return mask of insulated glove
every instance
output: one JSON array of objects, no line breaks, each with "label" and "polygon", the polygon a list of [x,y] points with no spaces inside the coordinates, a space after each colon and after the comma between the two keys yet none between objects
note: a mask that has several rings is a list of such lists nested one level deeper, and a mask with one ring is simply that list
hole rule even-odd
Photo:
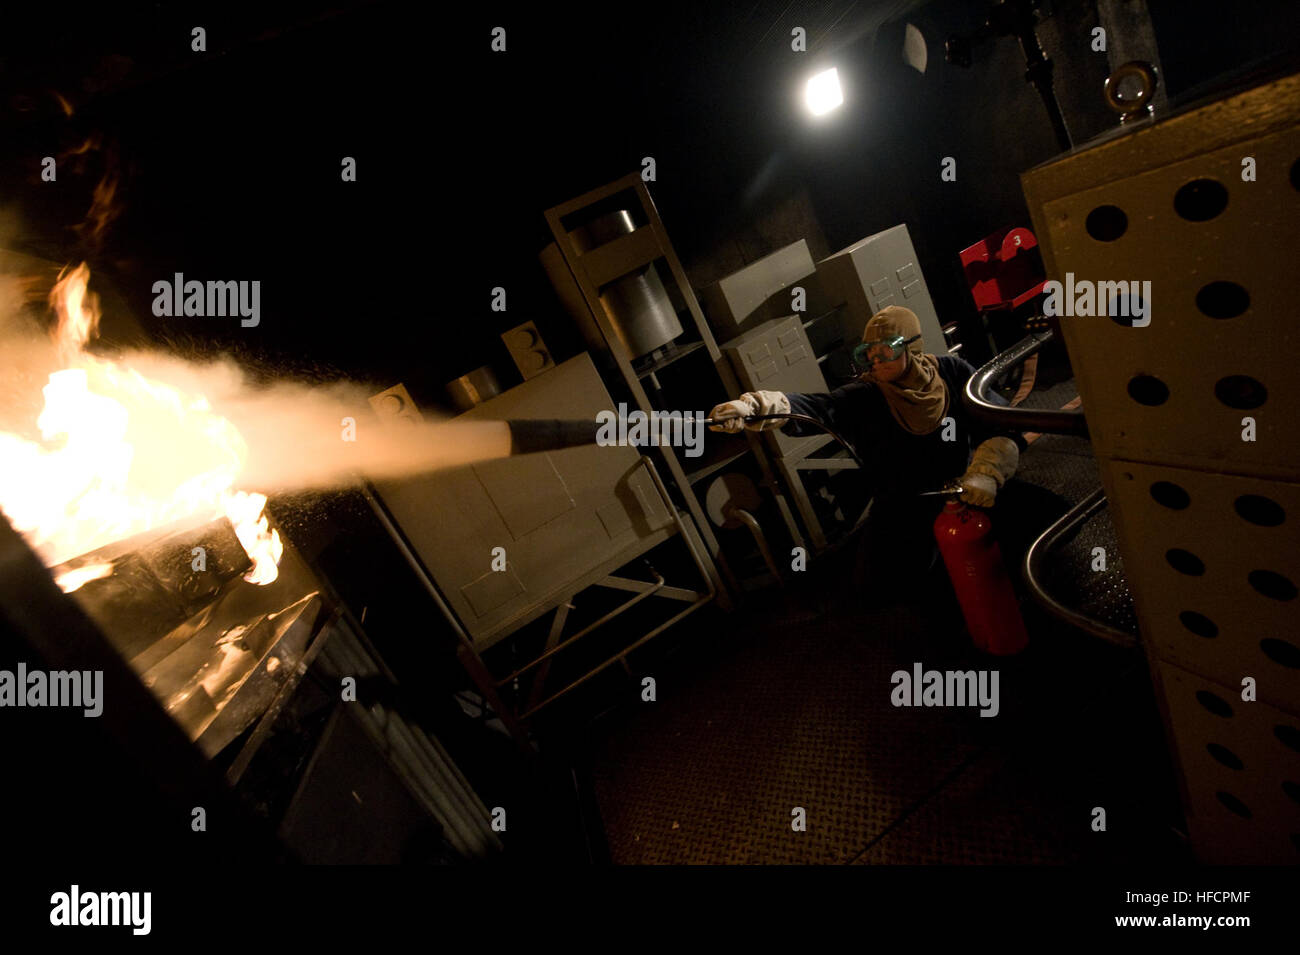
[{"label": "insulated glove", "polygon": [[738,398],[715,406],[708,416],[715,421],[710,430],[732,433],[738,433],[744,428],[755,431],[781,427],[787,422],[777,419],[749,422],[742,421],[745,416],[790,413],[790,402],[784,393],[776,391],[756,391],[745,393]]},{"label": "insulated glove", "polygon": [[1019,459],[1019,448],[1011,438],[999,436],[986,440],[976,448],[969,467],[959,482],[964,489],[960,497],[963,502],[979,507],[992,507],[999,489],[1016,471]]}]

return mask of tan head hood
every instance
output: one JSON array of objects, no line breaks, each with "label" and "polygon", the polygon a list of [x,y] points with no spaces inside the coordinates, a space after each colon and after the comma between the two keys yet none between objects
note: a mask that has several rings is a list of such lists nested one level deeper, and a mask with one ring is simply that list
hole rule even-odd
[{"label": "tan head hood", "polygon": [[[905,373],[893,382],[875,382],[882,392],[896,421],[907,431],[914,434],[927,434],[939,428],[948,408],[948,394],[935,356],[924,353],[920,338],[908,345],[909,361]],[[881,341],[899,334],[906,339],[921,335],[919,319],[911,310],[898,306],[888,306],[871,317],[864,330],[863,342]]]}]

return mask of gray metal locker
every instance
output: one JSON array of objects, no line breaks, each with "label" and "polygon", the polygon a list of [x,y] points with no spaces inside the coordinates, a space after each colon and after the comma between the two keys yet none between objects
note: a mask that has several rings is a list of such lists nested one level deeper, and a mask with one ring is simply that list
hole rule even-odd
[{"label": "gray metal locker", "polygon": [[901,224],[862,240],[818,262],[817,269],[824,290],[832,304],[847,304],[844,326],[845,343],[851,347],[859,342],[866,322],[872,315],[889,305],[898,305],[912,310],[920,321],[925,352],[942,355],[948,353],[948,346],[935,308],[917,260],[906,224]]}]

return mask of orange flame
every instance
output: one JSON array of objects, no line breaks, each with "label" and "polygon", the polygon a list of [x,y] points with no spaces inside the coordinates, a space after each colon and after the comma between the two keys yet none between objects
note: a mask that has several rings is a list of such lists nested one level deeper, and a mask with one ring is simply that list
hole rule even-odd
[{"label": "orange flame", "polygon": [[98,297],[87,291],[89,268],[83,263],[70,273],[64,268],[50,294],[50,303],[57,315],[54,337],[60,348],[60,356],[67,367],[77,362],[85,345],[97,334],[99,317]]},{"label": "orange flame", "polygon": [[[263,514],[266,496],[234,490],[248,452],[240,433],[229,421],[214,413],[204,396],[188,395],[120,365],[85,353],[84,346],[98,330],[98,297],[87,293],[89,270],[84,263],[59,279],[49,299],[58,316],[54,334],[64,368],[52,373],[44,389],[45,405],[36,422],[42,442],[0,431],[0,509],[49,565],[58,564],[114,541],[179,519],[228,517],[254,565],[244,579],[261,585],[275,580],[283,545]],[[85,576],[60,581],[61,586],[85,583]]]},{"label": "orange flame", "polygon": [[115,203],[117,180],[112,175],[107,175],[96,184],[93,192],[92,203],[83,222],[76,229],[92,247],[98,248],[105,236],[109,226],[119,215],[121,207]]},{"label": "orange flame", "polygon": [[114,564],[110,562],[104,562],[77,568],[61,573],[55,577],[56,584],[66,593],[71,593],[90,581],[103,578],[111,575],[114,569]]}]

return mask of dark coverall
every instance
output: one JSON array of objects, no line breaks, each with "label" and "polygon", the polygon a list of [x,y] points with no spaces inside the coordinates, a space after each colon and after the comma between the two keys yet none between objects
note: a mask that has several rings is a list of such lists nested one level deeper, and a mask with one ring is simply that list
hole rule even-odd
[{"label": "dark coverall", "polygon": [[[896,422],[878,385],[868,381],[856,381],[828,393],[787,394],[792,413],[807,415],[827,424],[851,443],[868,470],[863,476],[874,499],[859,542],[858,585],[876,596],[894,594],[903,599],[920,595],[939,558],[932,530],[934,520],[949,498],[937,496],[918,497],[919,492],[936,490],[964,475],[973,449],[986,439],[1000,435],[1012,438],[1023,452],[1026,445],[1020,433],[990,431],[970,417],[960,396],[975,369],[960,357],[937,356],[939,370],[947,390],[948,406],[944,416],[954,418],[956,434],[942,426],[925,435],[912,435]],[[817,429],[808,423],[792,421],[782,429],[791,436],[817,433]],[[1000,526],[999,514],[1005,514],[1002,495],[1015,479],[1000,491],[992,511],[995,529]],[[1006,401],[995,395],[990,400],[1006,405]],[[943,441],[945,430],[953,440]]]}]

